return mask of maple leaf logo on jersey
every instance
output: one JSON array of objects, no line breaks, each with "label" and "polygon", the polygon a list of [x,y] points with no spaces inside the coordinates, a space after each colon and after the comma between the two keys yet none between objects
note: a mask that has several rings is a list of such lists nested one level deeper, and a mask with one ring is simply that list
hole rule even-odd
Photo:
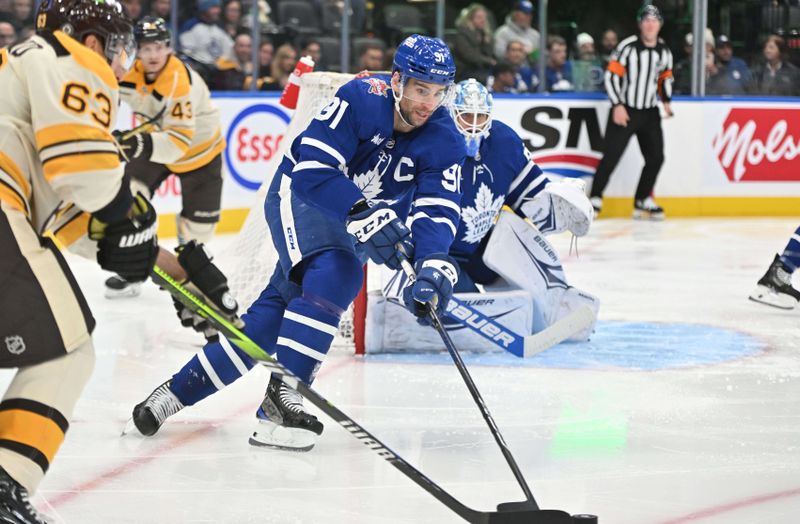
[{"label": "maple leaf logo on jersey", "polygon": [[389,86],[384,80],[376,78],[371,77],[361,80],[370,86],[368,92],[368,93],[388,98],[388,94]]},{"label": "maple leaf logo on jersey", "polygon": [[382,192],[382,175],[376,166],[376,169],[372,169],[363,174],[353,176],[353,181],[361,191],[367,200],[373,200]]},{"label": "maple leaf logo on jersey", "polygon": [[480,241],[492,227],[494,219],[502,207],[504,202],[504,196],[499,196],[495,198],[491,190],[485,183],[481,183],[476,195],[474,203],[474,207],[463,207],[461,217],[466,226],[466,232],[462,240],[469,243],[476,243]]}]

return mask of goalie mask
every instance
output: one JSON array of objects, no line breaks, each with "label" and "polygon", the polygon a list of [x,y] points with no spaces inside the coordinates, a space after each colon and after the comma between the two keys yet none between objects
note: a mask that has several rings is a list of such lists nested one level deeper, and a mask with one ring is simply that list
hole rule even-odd
[{"label": "goalie mask", "polygon": [[485,87],[473,78],[457,83],[454,99],[450,105],[450,112],[460,133],[465,137],[466,143],[467,156],[475,158],[478,153],[482,140],[489,136],[492,121],[491,114],[493,103],[492,96]]}]

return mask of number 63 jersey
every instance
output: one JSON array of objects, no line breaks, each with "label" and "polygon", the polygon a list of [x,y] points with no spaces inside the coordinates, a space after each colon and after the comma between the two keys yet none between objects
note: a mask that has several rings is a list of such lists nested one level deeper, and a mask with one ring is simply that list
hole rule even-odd
[{"label": "number 63 jersey", "polygon": [[105,59],[60,31],[34,36],[12,47],[0,49],[0,85],[4,89],[0,101],[0,203],[25,213],[38,232],[60,201],[72,202],[85,211],[94,212],[109,204],[120,191],[123,175],[116,146],[110,133],[115,121],[118,102],[118,83]]},{"label": "number 63 jersey", "polygon": [[[348,212],[357,201],[364,198],[371,202],[383,201],[394,207],[400,217],[405,218],[411,201],[409,220],[415,247],[415,260],[433,253],[447,253],[457,230],[461,195],[461,163],[465,155],[464,141],[444,106],[436,109],[425,124],[408,133],[395,133],[394,128],[394,103],[389,75],[376,75],[352,80],[340,88],[334,98],[293,142],[273,180],[269,197],[276,200],[287,195],[290,181],[291,194],[312,208],[346,236],[344,225]],[[303,245],[312,246],[315,228],[309,224],[306,236],[298,219],[293,219],[302,253],[308,252]]]}]

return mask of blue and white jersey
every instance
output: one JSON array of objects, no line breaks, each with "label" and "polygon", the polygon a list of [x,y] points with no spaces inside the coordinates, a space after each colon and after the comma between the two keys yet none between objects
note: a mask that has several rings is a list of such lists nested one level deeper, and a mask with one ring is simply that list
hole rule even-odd
[{"label": "blue and white jersey", "polygon": [[459,218],[461,193],[460,178],[461,164],[465,156],[465,145],[445,107],[439,107],[425,125],[408,133],[394,133],[394,103],[388,74],[352,80],[340,88],[334,98],[293,142],[275,178],[282,178],[281,173],[291,173],[291,193],[344,227],[348,212],[358,200],[383,201],[393,206],[402,220],[409,207],[397,203],[412,199],[410,215],[412,237],[416,245],[415,258],[448,251],[456,233]]},{"label": "blue and white jersey", "polygon": [[462,211],[456,238],[451,247],[451,254],[465,258],[477,250],[481,241],[492,228],[495,218],[503,206],[507,205],[517,211],[523,203],[538,194],[550,181],[533,161],[529,152],[516,132],[508,126],[497,120],[493,120],[489,136],[482,141],[479,151],[475,158],[467,157],[462,166],[462,184],[463,194],[461,203]]}]

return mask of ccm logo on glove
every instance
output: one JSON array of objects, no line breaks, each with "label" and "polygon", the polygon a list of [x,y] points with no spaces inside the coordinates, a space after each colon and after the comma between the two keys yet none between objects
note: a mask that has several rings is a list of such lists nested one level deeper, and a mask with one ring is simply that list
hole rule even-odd
[{"label": "ccm logo on glove", "polygon": [[397,218],[396,213],[391,209],[388,208],[372,214],[367,218],[360,220],[355,220],[351,221],[347,228],[349,233],[355,236],[359,242],[365,242],[370,238],[387,223]]}]

